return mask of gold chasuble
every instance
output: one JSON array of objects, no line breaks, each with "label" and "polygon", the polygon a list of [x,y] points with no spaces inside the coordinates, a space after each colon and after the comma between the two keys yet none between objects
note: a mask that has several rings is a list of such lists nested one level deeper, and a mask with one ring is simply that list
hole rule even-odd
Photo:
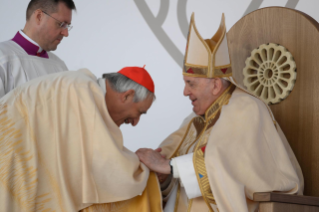
[{"label": "gold chasuble", "polygon": [[[274,124],[271,114],[263,102],[231,84],[217,100],[209,107],[204,116],[198,116],[183,124],[181,128],[165,139],[161,145],[162,153],[171,158],[187,154],[193,152],[193,163],[197,179],[202,196],[192,199],[188,199],[184,188],[177,179],[173,179],[168,187],[162,191],[165,202],[175,194],[175,212],[195,212],[199,211],[204,212],[214,211],[225,212],[239,211],[244,212],[255,212],[259,204],[252,201],[253,193],[274,191],[292,194],[302,194],[303,188],[303,176],[299,165],[287,141],[278,124]],[[178,191],[173,193],[174,189]]]},{"label": "gold chasuble", "polygon": [[95,210],[92,206],[91,211],[135,211],[126,209],[131,206],[139,211],[161,211],[161,201],[158,182],[154,173],[150,175],[148,168],[140,162],[137,156],[123,146],[123,138],[120,130],[110,117],[105,103],[103,90],[99,87],[96,77],[86,69],[78,71],[70,71],[44,76],[28,82],[18,87],[9,93],[0,100],[0,211],[21,212],[37,211],[46,212],[75,212],[96,204],[109,203],[104,205],[105,210]]}]

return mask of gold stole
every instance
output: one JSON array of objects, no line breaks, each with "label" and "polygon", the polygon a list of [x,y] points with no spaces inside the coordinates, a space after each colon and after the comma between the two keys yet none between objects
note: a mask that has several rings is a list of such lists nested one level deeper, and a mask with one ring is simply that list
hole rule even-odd
[{"label": "gold stole", "polygon": [[[210,204],[216,204],[208,179],[205,162],[205,149],[211,129],[219,117],[221,109],[223,105],[227,105],[232,93],[236,88],[232,83],[223,93],[207,110],[204,117],[200,116],[193,118],[189,124],[186,132],[182,141],[177,149],[173,155],[173,157],[183,155],[188,153],[191,147],[195,144],[193,159],[194,167],[197,178],[202,195],[210,211],[214,211],[213,210]],[[178,204],[179,194],[179,189],[177,195],[175,206],[175,212]],[[188,211],[190,210],[192,203],[191,199],[188,206]]]},{"label": "gold stole", "polygon": [[123,212],[127,211],[134,212],[162,212],[162,200],[159,185],[156,174],[154,172],[150,172],[150,175],[145,189],[142,194],[135,197],[131,199],[126,200],[112,203],[96,204],[92,205],[84,209],[80,212]]}]

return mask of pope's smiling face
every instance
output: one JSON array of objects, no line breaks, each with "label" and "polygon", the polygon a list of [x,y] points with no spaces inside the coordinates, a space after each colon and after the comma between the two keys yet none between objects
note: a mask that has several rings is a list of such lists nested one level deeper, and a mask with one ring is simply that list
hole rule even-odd
[{"label": "pope's smiling face", "polygon": [[214,79],[200,78],[194,77],[184,76],[185,87],[184,88],[184,95],[189,97],[192,103],[194,113],[198,115],[204,115],[206,111],[210,106],[216,99],[216,97],[213,93],[214,83]]}]

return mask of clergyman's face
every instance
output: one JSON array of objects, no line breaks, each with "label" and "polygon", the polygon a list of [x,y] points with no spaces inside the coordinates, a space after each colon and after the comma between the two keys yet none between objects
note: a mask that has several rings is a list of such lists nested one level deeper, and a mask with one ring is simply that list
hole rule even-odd
[{"label": "clergyman's face", "polygon": [[138,123],[142,114],[146,114],[147,111],[151,106],[153,102],[153,97],[148,97],[144,100],[139,102],[135,102],[131,101],[131,102],[126,104],[126,109],[121,118],[121,119],[118,120],[118,126],[119,126],[124,123],[127,124],[131,124],[132,126],[136,126]]},{"label": "clergyman's face", "polygon": [[58,8],[57,12],[49,14],[50,16],[44,14],[44,21],[42,25],[41,26],[40,32],[41,36],[39,36],[39,44],[44,50],[48,51],[52,51],[56,50],[58,45],[59,45],[63,38],[64,37],[68,37],[69,34],[68,29],[62,28],[58,26],[60,25],[57,20],[61,21],[59,22],[64,22],[68,24],[71,24],[72,16],[72,10],[69,9],[64,3],[60,2],[59,1],[57,8]]},{"label": "clergyman's face", "polygon": [[184,88],[184,95],[189,97],[192,103],[194,113],[198,115],[204,115],[206,111],[214,101],[216,97],[212,95],[212,82],[213,84],[212,79],[200,78],[184,76],[185,87]]}]

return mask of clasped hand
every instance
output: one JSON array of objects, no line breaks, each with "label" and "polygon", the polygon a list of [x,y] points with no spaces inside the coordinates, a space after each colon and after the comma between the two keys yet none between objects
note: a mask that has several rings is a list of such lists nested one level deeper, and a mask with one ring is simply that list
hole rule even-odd
[{"label": "clasped hand", "polygon": [[136,153],[142,163],[143,163],[152,171],[156,172],[159,178],[160,182],[161,182],[167,178],[167,175],[171,173],[171,168],[169,164],[169,161],[171,160],[164,158],[166,157],[160,154],[161,150],[161,148],[159,148],[155,150],[147,148],[141,148],[136,151]]}]

